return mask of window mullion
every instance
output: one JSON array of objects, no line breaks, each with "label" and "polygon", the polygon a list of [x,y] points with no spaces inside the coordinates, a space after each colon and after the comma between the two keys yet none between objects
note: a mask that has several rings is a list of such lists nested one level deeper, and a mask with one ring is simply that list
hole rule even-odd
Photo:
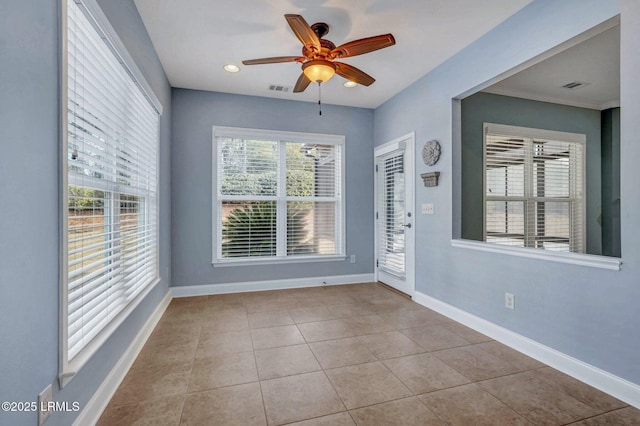
[{"label": "window mullion", "polygon": [[582,147],[572,143],[569,147],[569,173],[570,177],[569,194],[569,227],[571,250],[575,252],[584,252],[583,238],[579,238],[577,234],[582,234],[586,231],[582,228],[578,230],[576,229],[582,221],[580,219],[583,214],[582,205],[581,201],[584,195],[584,189],[582,183],[582,174],[579,169],[583,153],[581,149]]},{"label": "window mullion", "polygon": [[569,218],[569,230],[571,250],[579,252],[583,251],[582,242],[581,238],[576,238],[576,226],[579,213],[575,207],[574,201],[576,198],[577,193],[576,189],[578,181],[577,177],[576,148],[574,145],[570,145],[569,150],[569,171],[571,184],[569,186],[569,197],[570,201],[569,206],[570,211]]},{"label": "window mullion", "polygon": [[[112,237],[112,254],[117,257],[111,262],[116,264],[115,268],[123,268],[121,261],[123,257],[122,248],[120,214],[119,210],[120,204],[120,194],[116,192],[112,192],[110,196],[110,216],[111,214],[110,222],[113,230]],[[109,280],[112,281],[108,285],[110,303],[108,305],[108,309],[112,308],[114,300],[112,298],[116,293],[116,289],[112,287],[121,283],[117,276]]]},{"label": "window mullion", "polygon": [[525,141],[524,177],[525,186],[524,188],[525,194],[524,231],[525,247],[535,247],[535,222],[536,218],[535,211],[535,202],[531,200],[534,194],[533,185],[533,175],[534,171],[533,164],[534,148],[532,139],[527,138]]},{"label": "window mullion", "polygon": [[287,155],[286,146],[286,142],[280,140],[278,144],[277,186],[277,208],[276,215],[277,227],[276,256],[281,257],[286,257],[287,253],[287,197],[286,199],[287,185],[286,179],[287,177],[287,164],[286,159]]}]

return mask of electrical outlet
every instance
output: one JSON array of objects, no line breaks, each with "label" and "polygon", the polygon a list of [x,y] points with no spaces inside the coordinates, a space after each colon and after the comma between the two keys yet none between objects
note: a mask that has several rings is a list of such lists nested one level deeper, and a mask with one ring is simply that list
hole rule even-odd
[{"label": "electrical outlet", "polygon": [[52,386],[50,383],[38,396],[38,426],[42,425],[50,416],[53,412],[49,410],[49,407],[53,401],[52,396]]},{"label": "electrical outlet", "polygon": [[421,205],[421,213],[424,215],[433,215],[434,213],[434,204],[432,203],[426,203]]},{"label": "electrical outlet", "polygon": [[509,309],[514,310],[515,308],[515,297],[513,294],[506,292],[505,295],[505,307]]},{"label": "electrical outlet", "polygon": [[350,263],[354,264],[355,262],[356,264],[356,255],[351,255],[350,258]]}]

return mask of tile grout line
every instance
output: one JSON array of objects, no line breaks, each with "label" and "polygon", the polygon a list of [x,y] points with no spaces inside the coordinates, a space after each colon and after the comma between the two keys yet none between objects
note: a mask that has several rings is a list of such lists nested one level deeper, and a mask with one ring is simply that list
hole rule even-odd
[{"label": "tile grout line", "polygon": [[260,378],[260,373],[258,368],[257,361],[256,350],[253,341],[253,335],[250,328],[249,335],[251,340],[252,348],[252,352],[254,360],[254,364],[256,369],[256,375],[258,380],[258,384],[260,391],[263,410],[264,418],[267,425],[269,424],[269,422],[266,410],[266,405],[264,399],[264,393],[262,387],[262,381]]},{"label": "tile grout line", "polygon": [[[183,400],[179,424],[182,424],[183,418],[185,414],[185,410],[187,398],[189,394],[189,390],[191,382],[193,375],[193,371],[195,364],[195,359],[196,359],[204,327],[204,315],[202,312],[199,324],[200,330],[198,336],[197,343],[195,352],[191,361],[191,368],[189,372],[189,377],[184,395],[183,396]],[[206,304],[206,297],[204,300]]]},{"label": "tile grout line", "polygon": [[[348,409],[344,401],[338,392],[328,376],[324,368],[318,359],[315,353],[311,347],[307,339],[302,332],[298,327],[297,323],[296,326],[305,341],[305,343],[311,352],[314,358],[318,364],[321,370],[320,370],[329,384],[340,401],[346,412],[348,413]],[[355,424],[355,421],[352,417],[352,419]],[[323,417],[322,415],[318,417]],[[306,421],[310,419],[305,419]],[[311,342],[314,343],[316,342]]]},{"label": "tile grout line", "polygon": [[[324,368],[317,358],[317,357],[312,348],[309,346],[312,353],[316,359],[321,368],[323,373],[332,387],[335,393],[341,401],[346,410],[346,411],[351,418],[354,423],[357,423],[350,409],[346,407],[346,403],[337,391],[334,384],[331,380],[326,371],[327,369]],[[360,340],[357,334],[353,336],[345,337],[342,339],[350,338],[354,338],[368,350],[377,360],[376,362],[380,363],[395,377],[392,371],[387,368],[381,361],[375,353],[371,352],[370,348],[369,348]],[[401,381],[400,381],[407,389],[409,392],[414,393]],[[330,339],[324,341],[338,340],[342,340],[340,339]],[[358,315],[351,317],[352,318],[359,317]],[[352,364],[355,365],[365,364],[364,363],[360,363],[358,364]],[[340,319],[337,320],[344,325]],[[365,315],[359,315],[362,316],[367,316]],[[341,367],[335,367],[338,368],[343,368]]]},{"label": "tile grout line", "polygon": [[[501,399],[498,395],[494,395],[493,393],[479,385],[480,383],[492,380],[506,377],[539,370],[548,369],[556,371],[554,368],[544,364],[543,366],[502,376],[480,380],[473,383],[479,386],[482,390],[490,395],[518,414],[530,423],[535,424],[524,414],[519,412],[517,409]],[[605,414],[623,409],[629,407],[629,405],[625,405],[624,407],[616,408],[586,417],[582,417],[568,423],[563,423],[566,425],[570,425],[589,419],[604,415]],[[569,396],[573,399],[591,408],[596,408],[591,405],[583,402],[570,395]]]},{"label": "tile grout line", "polygon": [[610,410],[591,416],[582,418],[566,424],[566,426],[568,426],[576,424],[583,421],[592,419],[612,413],[626,409],[632,406],[628,405],[625,405],[624,407],[617,408]]}]

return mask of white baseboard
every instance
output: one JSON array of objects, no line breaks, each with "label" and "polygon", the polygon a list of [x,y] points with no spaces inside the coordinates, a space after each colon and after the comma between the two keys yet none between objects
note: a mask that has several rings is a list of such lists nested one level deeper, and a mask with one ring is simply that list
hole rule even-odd
[{"label": "white baseboard", "polygon": [[640,409],[640,386],[549,347],[448,304],[416,290],[413,300],[418,303],[488,336],[547,365],[565,373],[628,404]]},{"label": "white baseboard", "polygon": [[77,417],[73,424],[75,426],[95,425],[132,365],[141,350],[168,306],[172,298],[169,290],[154,311],[147,320],[125,352],[110,372],[84,408]]},{"label": "white baseboard", "polygon": [[258,281],[235,283],[213,284],[186,286],[175,286],[171,287],[172,297],[185,297],[197,296],[257,291],[288,289],[320,286],[325,285],[336,285],[374,282],[374,273],[370,274],[357,274],[337,276],[315,277],[290,279]]}]

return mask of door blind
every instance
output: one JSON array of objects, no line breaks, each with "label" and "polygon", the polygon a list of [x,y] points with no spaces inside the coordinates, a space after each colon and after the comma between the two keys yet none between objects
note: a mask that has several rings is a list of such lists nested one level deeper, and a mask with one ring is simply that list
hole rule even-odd
[{"label": "door blind", "polygon": [[556,140],[549,138],[525,137],[516,130],[511,134],[493,131],[489,124],[485,136],[485,233],[487,242],[522,247],[538,248],[553,251],[584,252],[584,147],[581,142]]},{"label": "door blind", "polygon": [[377,221],[379,241],[378,246],[378,268],[401,279],[405,279],[405,229],[404,225],[405,215],[405,188],[404,153],[396,151],[380,159],[377,164],[378,170],[377,176],[378,182],[378,216]]},{"label": "door blind", "polygon": [[67,263],[66,347],[68,360],[73,359],[128,305],[157,278],[157,201],[159,116],[128,70],[114,53],[113,49],[75,1],[69,0],[67,4],[67,187]]}]

